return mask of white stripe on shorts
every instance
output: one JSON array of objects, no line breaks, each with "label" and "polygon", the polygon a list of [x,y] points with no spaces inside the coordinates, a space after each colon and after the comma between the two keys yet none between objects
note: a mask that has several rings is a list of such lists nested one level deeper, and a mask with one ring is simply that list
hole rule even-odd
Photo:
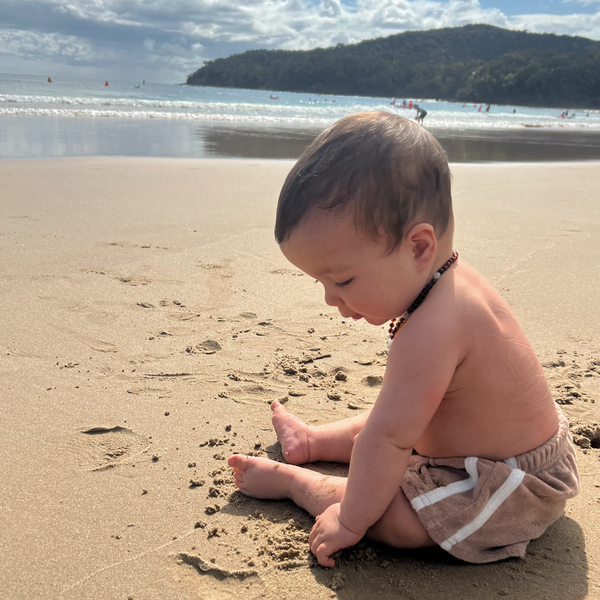
[{"label": "white stripe on shorts", "polygon": [[480,529],[510,495],[514,491],[519,487],[525,475],[525,471],[513,468],[510,475],[498,490],[492,495],[483,509],[475,519],[460,529],[453,535],[439,545],[445,550],[448,551],[456,544],[462,541]]},{"label": "white stripe on shorts", "polygon": [[471,490],[476,486],[479,477],[477,467],[477,457],[467,457],[465,460],[465,469],[471,477],[467,479],[452,483],[446,486],[437,488],[426,493],[416,497],[411,500],[411,504],[413,508],[417,512],[426,507],[436,503],[449,497],[456,494]]}]

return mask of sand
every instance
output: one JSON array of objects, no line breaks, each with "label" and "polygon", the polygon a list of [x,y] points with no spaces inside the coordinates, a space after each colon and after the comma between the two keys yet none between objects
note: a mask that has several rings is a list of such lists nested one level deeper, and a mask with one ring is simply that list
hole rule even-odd
[{"label": "sand", "polygon": [[[0,598],[221,599],[233,598],[456,599],[511,597],[525,600],[600,598],[599,474],[600,416],[600,206],[597,199],[600,164],[454,165],[456,247],[461,257],[485,274],[511,304],[541,359],[557,401],[563,405],[577,440],[583,489],[558,522],[532,544],[525,559],[480,566],[461,563],[440,550],[400,551],[365,542],[344,552],[335,570],[320,568],[309,554],[306,541],[313,519],[288,501],[271,502],[248,499],[236,493],[225,459],[233,451],[282,459],[270,421],[269,403],[276,398],[309,423],[321,423],[351,415],[375,402],[385,363],[385,329],[346,321],[323,303],[319,286],[284,261],[272,237],[276,196],[292,162],[135,159],[68,159],[39,161],[0,161],[0,380],[3,386],[0,413]],[[345,473],[342,466],[318,464],[310,467],[328,473]]]},{"label": "sand", "polygon": [[[0,157],[11,157],[15,159],[38,159],[109,156],[134,157],[269,159],[297,159],[305,148],[322,132],[326,125],[304,123],[203,121],[172,119],[132,119],[87,117],[79,116],[75,118],[32,115],[2,115],[2,134],[0,138]],[[451,162],[503,162],[600,161],[600,132],[581,120],[576,128],[573,124],[557,123],[555,127],[519,127],[504,129],[457,129],[432,127],[428,117],[425,123],[427,129],[436,137],[448,155]]]}]

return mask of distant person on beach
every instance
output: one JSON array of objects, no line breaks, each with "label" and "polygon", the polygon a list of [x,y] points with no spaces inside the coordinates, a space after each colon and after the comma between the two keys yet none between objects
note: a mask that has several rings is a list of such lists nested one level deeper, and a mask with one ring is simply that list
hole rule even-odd
[{"label": "distant person on beach", "polygon": [[[344,319],[362,319],[378,328],[389,320],[387,367],[376,403],[362,414],[329,424],[308,425],[275,401],[271,405],[273,424],[287,464],[260,457],[234,455],[228,459],[240,492],[261,499],[290,499],[317,518],[308,541],[321,566],[333,567],[337,552],[366,537],[399,548],[415,548],[438,545],[457,558],[477,564],[524,555],[528,542],[540,536],[563,512],[567,499],[578,494],[578,475],[568,421],[554,401],[539,360],[506,301],[483,276],[458,257],[453,247],[454,222],[451,193],[451,177],[446,154],[434,137],[411,120],[386,112],[367,112],[345,117],[326,130],[307,148],[286,179],[279,198],[274,236],[287,260],[323,285],[327,305],[337,308]],[[350,463],[348,477],[334,477],[296,465],[319,461]]]},{"label": "distant person on beach", "polygon": [[423,121],[426,115],[427,115],[427,111],[419,106],[419,105],[415,104],[414,107],[417,111],[415,120],[421,125],[423,125]]}]

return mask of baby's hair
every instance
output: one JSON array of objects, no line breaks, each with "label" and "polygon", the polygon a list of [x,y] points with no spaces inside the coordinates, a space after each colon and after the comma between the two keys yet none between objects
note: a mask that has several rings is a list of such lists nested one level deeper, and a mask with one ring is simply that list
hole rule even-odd
[{"label": "baby's hair", "polygon": [[353,214],[355,227],[376,240],[382,234],[388,237],[390,251],[399,245],[405,235],[407,225],[414,224],[417,218],[432,225],[438,236],[445,232],[452,214],[451,179],[446,153],[432,135],[414,122],[395,114],[384,112],[365,112],[343,118],[319,135],[304,152],[287,177],[279,197],[274,237],[278,243],[284,242],[313,208],[341,210]]}]

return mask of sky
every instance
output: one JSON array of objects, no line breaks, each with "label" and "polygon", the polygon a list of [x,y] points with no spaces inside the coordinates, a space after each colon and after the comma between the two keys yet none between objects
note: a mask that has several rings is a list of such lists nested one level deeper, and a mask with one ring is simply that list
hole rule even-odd
[{"label": "sky", "polygon": [[353,43],[412,30],[422,30],[482,23],[532,32],[574,35],[600,40],[600,0],[200,0],[0,0],[0,73],[164,83],[181,83],[206,61],[256,48],[279,49],[306,49]]}]

